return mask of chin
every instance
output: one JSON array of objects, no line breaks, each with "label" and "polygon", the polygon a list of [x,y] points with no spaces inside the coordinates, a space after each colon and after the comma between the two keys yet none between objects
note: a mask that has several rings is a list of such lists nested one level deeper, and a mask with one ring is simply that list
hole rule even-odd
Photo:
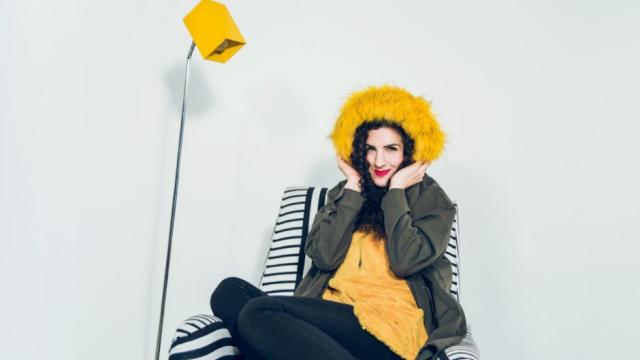
[{"label": "chin", "polygon": [[374,180],[374,184],[379,187],[387,187],[389,183],[389,181],[388,179],[384,181],[376,180]]}]

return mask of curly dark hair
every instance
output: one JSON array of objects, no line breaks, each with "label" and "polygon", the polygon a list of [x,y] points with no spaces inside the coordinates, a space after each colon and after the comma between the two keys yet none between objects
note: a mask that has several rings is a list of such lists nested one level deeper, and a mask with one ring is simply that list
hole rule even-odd
[{"label": "curly dark hair", "polygon": [[381,207],[381,200],[388,190],[389,184],[384,187],[379,187],[374,183],[369,171],[369,164],[366,158],[367,153],[366,142],[370,130],[373,130],[385,127],[396,130],[401,136],[403,143],[403,161],[397,170],[399,170],[413,163],[412,157],[414,152],[414,141],[405,131],[402,127],[395,123],[385,119],[378,119],[365,122],[356,129],[353,140],[353,150],[350,158],[353,168],[360,174],[361,178],[359,183],[365,200],[363,205],[355,221],[354,232],[359,230],[372,235],[379,240],[385,238],[384,219]]}]

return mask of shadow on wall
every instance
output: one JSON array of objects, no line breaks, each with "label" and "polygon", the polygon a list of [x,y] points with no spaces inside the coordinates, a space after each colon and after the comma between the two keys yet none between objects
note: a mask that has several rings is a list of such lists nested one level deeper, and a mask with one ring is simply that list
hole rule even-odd
[{"label": "shadow on wall", "polygon": [[252,125],[261,132],[260,136],[279,142],[286,143],[295,142],[296,134],[305,133],[310,123],[309,114],[299,90],[293,87],[284,74],[282,77],[269,79],[256,85],[249,94],[246,102],[252,106],[247,108],[247,112],[242,115],[243,123]]},{"label": "shadow on wall", "polygon": [[[187,95],[187,120],[191,121],[190,116],[194,116],[195,120],[200,115],[215,107],[215,100],[211,89],[206,80],[206,74],[202,67],[207,64],[196,61],[192,58],[191,62]],[[179,122],[182,109],[182,100],[185,76],[186,56],[185,61],[175,64],[165,71],[163,75],[164,82],[167,88],[168,97],[171,108],[178,116],[177,121]]]},{"label": "shadow on wall", "polygon": [[331,152],[330,158],[317,161],[312,164],[308,164],[308,172],[303,185],[308,186],[313,186],[326,187],[330,189],[336,185],[337,183],[345,178],[338,168],[334,155]]},{"label": "shadow on wall", "polygon": [[[514,281],[519,277],[517,261],[513,256],[518,241],[518,233],[513,227],[513,204],[505,200],[509,179],[497,178],[491,173],[483,173],[466,168],[449,167],[446,180],[442,177],[436,179],[452,199],[458,203],[460,248],[460,301],[464,308],[468,323],[474,330],[474,336],[481,350],[498,346],[498,343],[492,344],[491,334],[495,328],[501,328],[511,321],[517,322],[518,319],[504,320],[510,316],[510,309],[518,306],[511,303],[517,289],[512,286]],[[458,189],[455,193],[451,189]]]},{"label": "shadow on wall", "polygon": [[[147,279],[147,294],[146,303],[151,305],[146,307],[145,315],[149,324],[144,341],[144,348],[152,352],[155,345],[159,313],[169,227],[171,198],[175,169],[175,159],[177,149],[184,82],[186,60],[178,62],[164,71],[163,76],[167,94],[167,103],[157,105],[165,108],[164,119],[158,121],[158,126],[163,126],[162,136],[163,140],[159,150],[160,164],[155,178],[161,179],[158,189],[154,208],[158,209],[155,219],[154,231],[149,251],[153,257],[149,264],[150,268]],[[211,89],[207,84],[204,72],[198,63],[192,57],[187,98],[187,124],[215,106]],[[163,327],[163,335],[167,337],[167,332],[172,327],[165,323]],[[163,344],[163,351],[167,345]]]}]

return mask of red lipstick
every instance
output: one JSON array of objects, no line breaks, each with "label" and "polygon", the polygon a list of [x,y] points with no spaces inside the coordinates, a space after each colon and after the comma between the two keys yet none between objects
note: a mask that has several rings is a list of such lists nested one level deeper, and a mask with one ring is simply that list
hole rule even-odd
[{"label": "red lipstick", "polygon": [[375,170],[374,168],[374,172],[376,176],[381,177],[385,176],[388,172],[389,174],[390,169],[384,170]]}]

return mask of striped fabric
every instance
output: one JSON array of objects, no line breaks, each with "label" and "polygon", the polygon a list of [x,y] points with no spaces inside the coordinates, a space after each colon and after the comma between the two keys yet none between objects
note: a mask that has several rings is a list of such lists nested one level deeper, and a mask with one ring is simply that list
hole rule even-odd
[{"label": "striped fabric", "polygon": [[468,327],[466,335],[461,342],[457,345],[452,346],[445,349],[445,352],[449,360],[480,360],[479,351],[475,342],[472,337],[472,332],[470,327]]},{"label": "striped fabric", "polygon": [[[310,266],[312,261],[304,254],[305,241],[318,209],[323,208],[329,188],[309,187],[286,187],[272,235],[271,244],[265,263],[263,273],[259,282],[259,289],[270,295],[293,295],[295,289]],[[179,327],[172,343],[169,360],[183,360],[198,359],[204,360],[241,358],[236,347],[231,345],[229,331],[223,327],[220,319],[210,315],[199,315],[188,319]],[[458,234],[458,217],[456,204],[456,213],[451,231],[448,247],[445,255],[451,263],[453,275],[451,293],[459,301],[460,284]],[[476,360],[480,358],[469,328],[467,335],[461,343],[444,350],[450,360]]]},{"label": "striped fabric", "polygon": [[458,242],[458,207],[456,203],[453,203],[456,209],[456,213],[453,222],[448,245],[445,255],[450,262],[452,267],[452,285],[450,291],[453,296],[459,301],[460,283],[459,259]]},{"label": "striped fabric", "polygon": [[264,271],[259,284],[259,288],[268,294],[285,295],[293,295],[295,289],[308,269],[311,263],[310,259],[304,254],[304,244],[317,210],[324,206],[328,188],[298,187],[288,187],[284,193],[272,237],[271,246],[266,261]]},{"label": "striped fabric", "polygon": [[177,329],[169,351],[169,360],[189,360],[194,359],[207,360],[224,359],[222,360],[240,359],[244,358],[239,352],[237,348],[231,344],[231,336],[221,319],[211,315],[195,315],[184,321]]}]

